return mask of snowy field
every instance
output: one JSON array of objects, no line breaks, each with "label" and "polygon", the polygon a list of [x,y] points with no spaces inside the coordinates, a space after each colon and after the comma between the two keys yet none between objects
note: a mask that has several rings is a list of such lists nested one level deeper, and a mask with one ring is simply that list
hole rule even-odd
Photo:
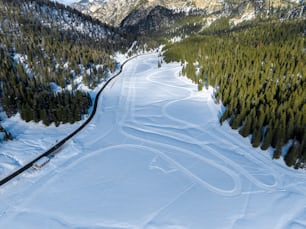
[{"label": "snowy field", "polygon": [[76,2],[79,2],[79,0],[54,0],[60,3],[68,5]]},{"label": "snowy field", "polygon": [[4,114],[4,112],[1,112],[0,115],[4,121],[1,122],[2,126],[8,130],[13,133],[14,141],[9,141],[0,143],[0,179],[2,179],[13,171],[20,167],[44,152],[53,146],[58,141],[62,139],[71,133],[80,126],[82,122],[79,122],[72,125],[70,124],[61,125],[60,127],[57,127],[53,124],[47,127],[41,122],[38,124],[32,121],[32,122],[27,123],[21,119],[19,114],[16,115],[9,119]]},{"label": "snowy field", "polygon": [[[270,153],[252,148],[248,138],[244,139],[226,124],[220,127],[218,120],[222,107],[213,103],[210,91],[197,92],[197,87],[184,78],[179,77],[180,65],[175,63],[158,67],[158,54],[149,54],[132,60],[124,68],[123,73],[110,84],[100,98],[97,114],[89,125],[75,137],[67,143],[63,150],[40,171],[30,170],[0,188],[0,228],[21,229],[27,228],[74,229],[211,229],[306,229],[306,172],[287,168],[282,161],[272,161]],[[42,136],[59,134],[52,128],[39,129]],[[41,140],[34,139],[29,145],[40,144]]]}]

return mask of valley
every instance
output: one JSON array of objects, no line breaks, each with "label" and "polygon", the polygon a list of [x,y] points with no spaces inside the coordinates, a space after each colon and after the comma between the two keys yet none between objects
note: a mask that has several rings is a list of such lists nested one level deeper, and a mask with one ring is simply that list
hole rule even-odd
[{"label": "valley", "polygon": [[[240,1],[232,0],[213,1],[113,0],[0,0],[0,179],[25,166],[22,173],[0,186],[0,228],[31,228],[158,229],[198,229],[209,228],[240,229],[245,228],[306,229],[305,177],[306,157],[306,6],[303,0]],[[54,148],[58,151],[36,165],[31,163]]]},{"label": "valley", "polygon": [[[164,64],[159,68],[157,64],[159,59],[158,53],[137,57],[126,65],[121,75],[108,86],[99,101],[97,113],[90,125],[67,143],[63,150],[40,171],[29,170],[23,175],[0,189],[0,228],[41,228],[43,225],[48,228],[134,228],[155,229],[183,228],[202,229],[204,224],[206,228],[273,228],[277,229],[302,228],[306,227],[305,214],[305,172],[301,170],[290,170],[280,161],[271,164],[270,152],[264,152],[251,146],[247,139],[243,139],[226,124],[220,127],[218,117],[224,108],[220,105],[216,105],[212,97],[212,88],[199,92],[196,85],[184,77],[178,77],[182,67],[177,63]],[[287,205],[291,206],[289,215]]]}]

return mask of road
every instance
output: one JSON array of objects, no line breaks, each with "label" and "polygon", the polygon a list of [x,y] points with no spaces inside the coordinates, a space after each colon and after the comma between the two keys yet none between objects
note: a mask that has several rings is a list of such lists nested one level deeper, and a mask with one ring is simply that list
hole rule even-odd
[{"label": "road", "polygon": [[5,184],[33,166],[37,161],[44,157],[47,157],[51,155],[60,150],[63,145],[69,140],[82,130],[84,128],[88,125],[95,115],[97,110],[98,101],[101,94],[110,82],[121,74],[123,70],[124,65],[131,60],[139,56],[136,56],[138,55],[135,56],[130,58],[123,62],[120,67],[119,72],[112,76],[103,86],[99,91],[96,96],[94,103],[92,112],[86,121],[78,128],[73,132],[60,141],[55,145],[34,159],[15,171],[4,178],[0,180],[0,186],[4,185]]}]

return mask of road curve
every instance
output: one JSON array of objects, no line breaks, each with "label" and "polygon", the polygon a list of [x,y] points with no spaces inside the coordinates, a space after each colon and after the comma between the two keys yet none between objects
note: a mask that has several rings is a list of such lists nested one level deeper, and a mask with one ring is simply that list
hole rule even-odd
[{"label": "road curve", "polygon": [[79,132],[92,120],[96,113],[97,109],[98,101],[101,94],[106,87],[111,81],[122,73],[124,65],[133,59],[139,56],[140,55],[136,55],[136,56],[130,58],[124,61],[120,67],[119,72],[117,73],[108,80],[99,91],[96,96],[94,102],[94,104],[92,112],[86,121],[78,128],[73,132],[60,141],[55,145],[34,159],[15,171],[7,176],[0,180],[0,186],[4,185],[5,184],[28,169],[34,165],[37,161],[46,156],[49,156],[59,150],[65,143]]}]

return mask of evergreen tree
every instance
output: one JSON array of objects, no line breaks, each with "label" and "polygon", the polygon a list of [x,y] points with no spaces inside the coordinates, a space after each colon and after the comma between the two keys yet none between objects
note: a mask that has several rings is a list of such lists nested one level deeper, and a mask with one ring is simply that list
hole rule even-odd
[{"label": "evergreen tree", "polygon": [[294,142],[289,149],[285,157],[285,161],[288,166],[290,167],[296,164],[298,158],[300,145],[298,142]]},{"label": "evergreen tree", "polygon": [[262,144],[261,147],[262,150],[267,150],[271,144],[272,139],[273,131],[271,127],[273,125],[269,124],[269,127],[268,127],[264,136],[264,139]]}]

